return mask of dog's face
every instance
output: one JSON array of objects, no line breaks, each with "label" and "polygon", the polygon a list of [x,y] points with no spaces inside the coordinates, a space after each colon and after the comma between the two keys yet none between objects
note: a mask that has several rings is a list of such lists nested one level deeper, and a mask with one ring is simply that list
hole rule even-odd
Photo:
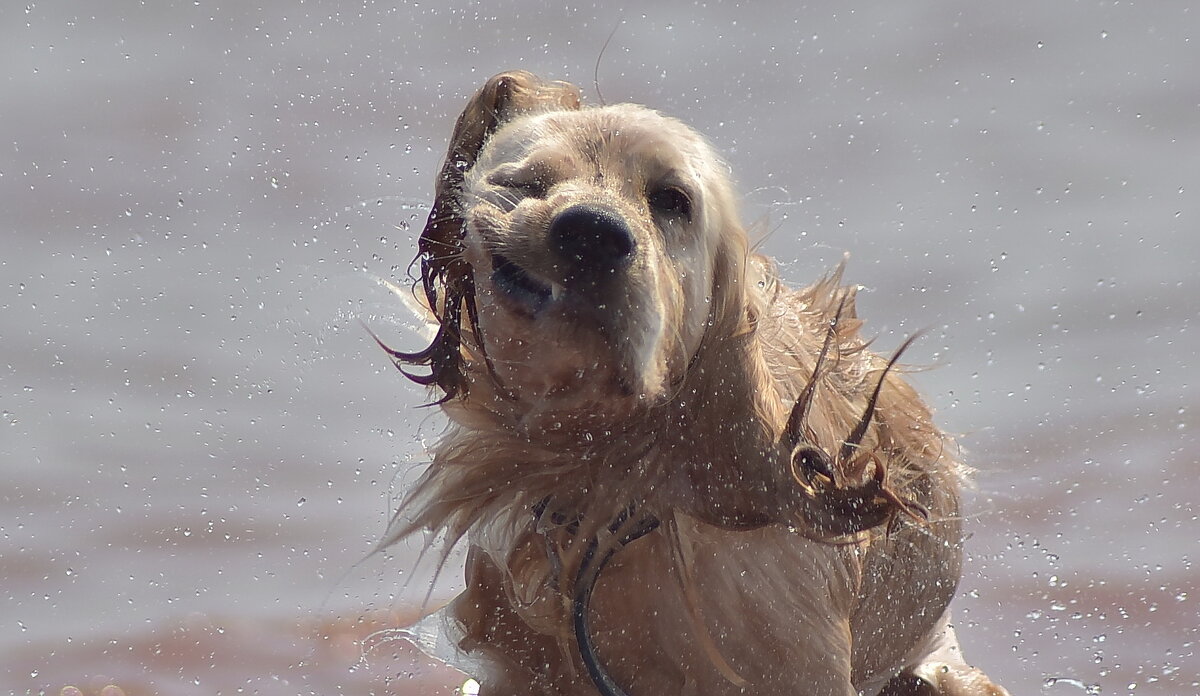
[{"label": "dog's face", "polygon": [[604,408],[626,410],[637,403],[651,404],[663,398],[699,347],[711,317],[717,259],[739,232],[722,164],[702,138],[681,123],[640,106],[618,105],[581,110],[535,113],[507,122],[488,140],[464,180],[465,255],[474,275],[480,337],[502,384],[520,385],[520,400],[566,410],[604,403]]}]

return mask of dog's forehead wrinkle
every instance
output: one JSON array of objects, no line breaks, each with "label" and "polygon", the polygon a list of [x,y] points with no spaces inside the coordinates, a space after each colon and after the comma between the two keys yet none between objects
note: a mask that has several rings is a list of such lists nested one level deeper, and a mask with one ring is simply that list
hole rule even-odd
[{"label": "dog's forehead wrinkle", "polygon": [[668,162],[696,162],[718,159],[703,137],[681,122],[644,107],[624,104],[572,112],[562,112],[546,115],[558,121],[555,130],[559,138],[569,140],[578,151],[592,157],[611,152],[636,152],[641,156]]}]

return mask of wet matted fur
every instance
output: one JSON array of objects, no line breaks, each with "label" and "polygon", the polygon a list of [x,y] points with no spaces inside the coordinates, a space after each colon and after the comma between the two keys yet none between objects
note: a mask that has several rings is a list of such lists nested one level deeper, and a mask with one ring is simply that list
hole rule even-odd
[{"label": "wet matted fur", "polygon": [[467,589],[448,608],[460,650],[482,661],[484,695],[627,693],[631,696],[763,693],[1003,696],[1006,692],[962,660],[946,611],[960,575],[961,537],[957,494],[964,470],[913,388],[860,338],[854,287],[841,284],[841,269],[800,291],[783,286],[770,260],[750,252],[725,166],[702,137],[679,121],[629,103],[582,108],[577,87],[516,71],[494,76],[473,96],[456,124],[419,252],[424,299],[438,335],[418,354],[389,351],[408,376],[433,388],[452,425],[433,453],[433,462],[402,505],[391,540],[425,529],[468,541]]}]

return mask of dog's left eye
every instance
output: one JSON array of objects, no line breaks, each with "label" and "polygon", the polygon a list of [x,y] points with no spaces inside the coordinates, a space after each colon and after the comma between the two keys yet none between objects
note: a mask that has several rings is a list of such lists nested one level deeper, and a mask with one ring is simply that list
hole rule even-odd
[{"label": "dog's left eye", "polygon": [[690,197],[682,189],[675,187],[667,187],[647,194],[647,201],[652,211],[659,214],[690,219],[692,212],[692,205]]}]

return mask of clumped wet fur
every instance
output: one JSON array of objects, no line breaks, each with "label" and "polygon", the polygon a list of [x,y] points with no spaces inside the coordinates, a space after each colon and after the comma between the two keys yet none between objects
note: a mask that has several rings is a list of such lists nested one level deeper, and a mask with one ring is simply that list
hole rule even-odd
[{"label": "clumped wet fur", "polygon": [[423,296],[437,336],[422,352],[387,351],[410,379],[431,387],[452,422],[428,469],[403,503],[387,542],[423,529],[470,541],[466,590],[449,608],[460,651],[485,661],[480,683],[491,694],[734,694],[771,688],[844,696],[863,693],[1003,696],[1006,692],[963,662],[945,611],[959,578],[961,539],[957,493],[964,471],[921,399],[893,367],[910,341],[885,360],[860,337],[854,287],[841,284],[842,268],[800,291],[786,288],[769,259],[750,253],[723,165],[703,140],[680,122],[631,104],[582,109],[577,88],[517,71],[492,77],[470,101],[456,125],[419,250]]}]

